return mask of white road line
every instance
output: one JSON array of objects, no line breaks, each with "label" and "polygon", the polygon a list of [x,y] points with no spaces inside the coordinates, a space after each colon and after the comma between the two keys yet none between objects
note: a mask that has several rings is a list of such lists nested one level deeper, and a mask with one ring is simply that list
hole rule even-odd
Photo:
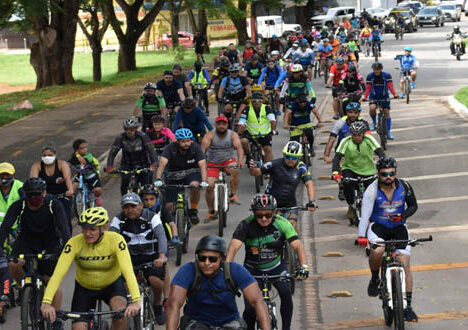
[{"label": "white road line", "polygon": [[[416,126],[418,125],[408,127],[398,128],[392,128],[391,132],[409,131],[414,129],[418,129],[434,127],[439,127],[441,126],[439,122],[438,124],[432,124],[424,125]],[[464,127],[468,126],[468,123],[461,123],[463,124],[448,125],[444,126],[444,128],[451,127]]]},{"label": "white road line", "polygon": [[401,145],[405,144],[418,143],[425,143],[433,141],[451,140],[455,139],[466,138],[468,137],[468,134],[465,134],[461,135],[456,135],[439,137],[410,140],[402,141],[394,141],[390,142],[389,146]]},{"label": "white road line", "polygon": [[468,155],[468,152],[455,152],[453,153],[444,153],[427,155],[417,156],[406,157],[396,158],[398,162],[412,160],[429,159],[433,158],[437,158],[448,157],[446,158],[457,156],[461,156]]},{"label": "white road line", "polygon": [[397,118],[392,117],[392,122],[394,121],[411,120],[417,120],[426,118],[439,117],[442,115],[439,113],[434,113],[436,114],[431,114],[423,116],[415,116],[412,114],[409,116],[395,117]]},{"label": "white road line", "polygon": [[[431,227],[425,228],[409,229],[410,234],[421,234],[438,232],[442,232],[459,231],[468,230],[468,224],[466,225],[457,225],[449,226]],[[323,242],[327,242],[341,240],[346,240],[356,238],[356,234],[340,234],[342,235],[323,236],[310,239],[309,240],[316,243]]]}]

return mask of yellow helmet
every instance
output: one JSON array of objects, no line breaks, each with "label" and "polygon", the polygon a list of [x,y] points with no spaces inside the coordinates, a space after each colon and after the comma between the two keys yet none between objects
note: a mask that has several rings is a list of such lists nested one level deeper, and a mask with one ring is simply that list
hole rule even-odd
[{"label": "yellow helmet", "polygon": [[251,88],[252,93],[255,92],[263,92],[263,90],[262,86],[258,84],[254,84]]},{"label": "yellow helmet", "polygon": [[109,220],[108,213],[105,208],[101,207],[91,207],[93,208],[86,209],[80,216],[78,223],[80,226],[87,227],[100,227],[106,224]]},{"label": "yellow helmet", "polygon": [[295,64],[291,69],[292,72],[294,73],[298,72],[302,72],[303,70],[303,68],[301,64]]}]

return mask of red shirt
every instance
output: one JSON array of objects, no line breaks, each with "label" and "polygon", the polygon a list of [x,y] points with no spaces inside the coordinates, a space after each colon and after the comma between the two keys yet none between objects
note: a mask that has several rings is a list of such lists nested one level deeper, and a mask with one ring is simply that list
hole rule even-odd
[{"label": "red shirt", "polygon": [[337,86],[339,83],[343,74],[347,72],[347,64],[344,64],[341,69],[338,69],[337,64],[334,64],[330,69],[330,75],[334,74],[333,75],[333,86]]}]

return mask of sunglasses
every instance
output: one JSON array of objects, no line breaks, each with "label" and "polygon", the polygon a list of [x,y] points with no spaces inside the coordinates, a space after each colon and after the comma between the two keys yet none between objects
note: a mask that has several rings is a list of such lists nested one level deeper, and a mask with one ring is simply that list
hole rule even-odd
[{"label": "sunglasses", "polygon": [[392,177],[396,174],[395,173],[394,171],[390,172],[383,172],[379,173],[380,176],[385,177]]},{"label": "sunglasses", "polygon": [[219,257],[217,256],[200,256],[199,254],[198,259],[198,261],[204,263],[202,262],[206,262],[206,260],[209,260],[210,263],[216,263],[218,261]]},{"label": "sunglasses", "polygon": [[290,161],[298,160],[299,157],[286,155],[284,157],[285,160],[292,160]]},{"label": "sunglasses", "polygon": [[273,212],[268,212],[270,213],[256,213],[255,216],[257,219],[262,219],[264,218],[269,219],[273,217]]}]

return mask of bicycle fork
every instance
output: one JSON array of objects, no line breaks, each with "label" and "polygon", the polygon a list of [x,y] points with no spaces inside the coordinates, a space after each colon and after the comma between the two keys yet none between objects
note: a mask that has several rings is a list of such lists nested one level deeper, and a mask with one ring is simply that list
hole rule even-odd
[{"label": "bicycle fork", "polygon": [[405,273],[404,268],[397,266],[393,266],[395,267],[388,267],[386,270],[386,281],[388,297],[388,303],[389,307],[393,309],[392,283],[392,279],[391,277],[392,273],[396,272],[400,275],[403,300],[403,309],[406,309],[407,305],[406,298],[406,290]]}]

